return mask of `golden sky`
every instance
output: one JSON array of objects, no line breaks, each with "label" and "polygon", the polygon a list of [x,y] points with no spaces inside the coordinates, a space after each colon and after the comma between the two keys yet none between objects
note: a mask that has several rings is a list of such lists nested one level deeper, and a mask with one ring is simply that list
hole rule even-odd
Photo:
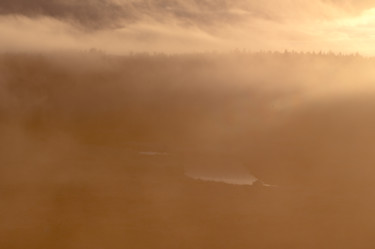
[{"label": "golden sky", "polygon": [[375,55],[375,3],[373,7],[371,1],[339,0],[267,0],[261,1],[245,0],[127,0],[3,0],[0,3],[0,48],[4,51],[48,51],[73,49],[84,50],[94,48],[115,54],[141,51],[174,53],[179,52],[229,51],[237,48],[251,51],[266,50],[329,51],[348,53],[359,52],[366,55]]}]

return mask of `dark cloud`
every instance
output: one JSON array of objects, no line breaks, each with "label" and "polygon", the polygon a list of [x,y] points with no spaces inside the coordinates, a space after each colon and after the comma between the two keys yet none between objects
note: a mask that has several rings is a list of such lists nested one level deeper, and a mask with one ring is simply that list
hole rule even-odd
[{"label": "dark cloud", "polygon": [[132,18],[126,14],[122,9],[122,6],[105,0],[92,0],[74,1],[52,0],[4,0],[0,2],[0,15],[18,15],[30,17],[37,17],[44,16],[75,23],[88,28],[101,28],[101,27],[114,25],[119,18],[127,17]]},{"label": "dark cloud", "polygon": [[260,4],[256,2],[240,0],[231,1],[225,0],[214,0],[195,1],[197,0],[173,1],[168,0],[160,1],[149,1],[145,0],[133,1],[115,2],[107,0],[86,0],[80,1],[48,0],[4,0],[0,2],[0,15],[18,15],[30,17],[37,17],[44,16],[75,23],[88,28],[106,28],[116,26],[120,24],[125,25],[137,21],[148,21],[165,23],[174,22],[184,26],[196,26],[204,28],[208,25],[227,23],[231,24],[251,17],[263,19],[277,19],[278,14],[271,9],[267,4]]},{"label": "dark cloud", "polygon": [[[106,28],[116,26],[120,24],[125,25],[132,22],[148,20],[154,22],[175,22],[181,25],[204,27],[208,25],[215,25],[224,23],[229,24],[234,24],[239,21],[249,20],[249,18],[279,21],[288,16],[297,15],[300,11],[304,15],[309,15],[313,6],[301,0],[293,0],[281,3],[274,0],[267,0],[262,2],[256,1],[235,0],[231,1],[227,0],[177,0],[149,1],[145,0],[131,1],[91,0],[72,1],[60,0],[2,0],[0,3],[0,15],[18,15],[30,17],[37,17],[44,16],[75,23],[88,28]],[[357,11],[367,8],[372,5],[370,1],[354,1],[322,0],[312,5],[327,4],[337,8]],[[317,6],[313,13],[318,14],[323,10]],[[305,9],[300,7],[305,5]]]}]

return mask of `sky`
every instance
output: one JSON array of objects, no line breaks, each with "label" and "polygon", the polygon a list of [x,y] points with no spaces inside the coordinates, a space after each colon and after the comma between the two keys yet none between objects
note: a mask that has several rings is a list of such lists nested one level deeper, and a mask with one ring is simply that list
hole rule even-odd
[{"label": "sky", "polygon": [[360,53],[364,55],[375,55],[375,5],[369,0],[283,0],[198,0],[79,0],[1,0],[0,5],[0,51],[56,51],[97,49],[112,54],[125,54],[131,52],[153,52],[178,53],[243,50],[252,51],[266,50],[279,51],[289,50],[302,51],[327,51],[346,53]]}]

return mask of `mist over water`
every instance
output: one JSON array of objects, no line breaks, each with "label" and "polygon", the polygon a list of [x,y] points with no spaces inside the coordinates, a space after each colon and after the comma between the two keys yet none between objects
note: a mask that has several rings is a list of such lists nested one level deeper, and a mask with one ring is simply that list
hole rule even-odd
[{"label": "mist over water", "polygon": [[95,51],[88,53],[5,53],[0,56],[0,197],[0,244],[5,248],[60,249],[87,248],[253,248],[372,248],[375,223],[373,212],[375,206],[374,191],[375,133],[374,102],[375,59],[353,55],[343,55],[307,53],[212,53],[175,55],[155,54],[134,54],[126,56],[112,56]]},{"label": "mist over water", "polygon": [[231,162],[226,162],[204,161],[200,163],[198,159],[195,165],[186,166],[184,170],[186,176],[196,180],[229,184],[238,185],[246,185],[251,186],[259,180],[254,176],[250,174],[246,168],[241,165],[236,165]]}]

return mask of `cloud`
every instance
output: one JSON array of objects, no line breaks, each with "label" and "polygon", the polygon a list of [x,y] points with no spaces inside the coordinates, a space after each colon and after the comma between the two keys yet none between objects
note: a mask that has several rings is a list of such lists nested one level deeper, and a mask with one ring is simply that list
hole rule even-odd
[{"label": "cloud", "polygon": [[3,51],[54,51],[77,50],[86,50],[94,48],[114,54],[125,53],[132,51],[137,52],[150,51],[161,52],[202,51],[217,46],[222,46],[224,42],[220,39],[195,28],[183,28],[177,25],[165,25],[154,23],[137,23],[122,29],[108,30],[106,29],[93,32],[82,32],[68,24],[54,19],[44,17],[38,18],[34,18],[7,16],[0,17],[0,32],[4,38],[0,40],[0,46]]},{"label": "cloud", "polygon": [[203,1],[187,0],[169,1],[171,0],[157,1],[135,0],[131,1],[117,0],[84,0],[80,1],[48,0],[5,0],[0,2],[0,15],[13,15],[31,17],[39,17],[43,16],[77,23],[90,28],[106,28],[118,23],[122,20],[122,23],[131,23],[140,21],[151,20],[157,22],[176,22],[182,25],[200,26],[201,27],[225,23],[234,24],[240,21],[247,21],[250,19],[262,19],[278,21],[286,18],[293,17],[309,16],[312,14],[322,16],[328,16],[327,9],[324,3],[319,1],[312,3],[302,0],[291,0],[282,2],[274,0],[267,0],[262,2],[256,1],[234,0],[207,0]]},{"label": "cloud", "polygon": [[25,0],[4,0],[0,2],[0,15],[11,15],[24,16],[32,18],[48,17],[66,21],[80,25],[83,27],[93,29],[111,26],[121,17],[122,18],[126,17],[126,13],[123,12],[121,6],[109,1],[101,0],[63,1],[65,0],[35,0],[31,1]]},{"label": "cloud", "polygon": [[[197,1],[193,0],[161,1],[131,0],[86,0],[82,1],[44,0],[29,1],[23,0],[6,0],[0,2],[0,34],[2,38],[0,42],[2,50],[46,50],[85,49],[96,48],[111,53],[126,53],[130,51],[191,52],[213,50],[231,50],[237,48],[244,48],[250,50],[282,50],[286,49],[303,50],[339,50],[345,52],[354,52],[355,35],[357,26],[352,27],[343,21],[357,18],[366,12],[369,2],[358,3],[353,1],[340,2],[333,0],[310,1],[302,0],[288,0],[284,1],[272,0],[258,1],[236,0],[211,0]],[[364,53],[370,50],[370,44],[360,48]],[[361,37],[368,35],[365,29],[361,28]]]}]

